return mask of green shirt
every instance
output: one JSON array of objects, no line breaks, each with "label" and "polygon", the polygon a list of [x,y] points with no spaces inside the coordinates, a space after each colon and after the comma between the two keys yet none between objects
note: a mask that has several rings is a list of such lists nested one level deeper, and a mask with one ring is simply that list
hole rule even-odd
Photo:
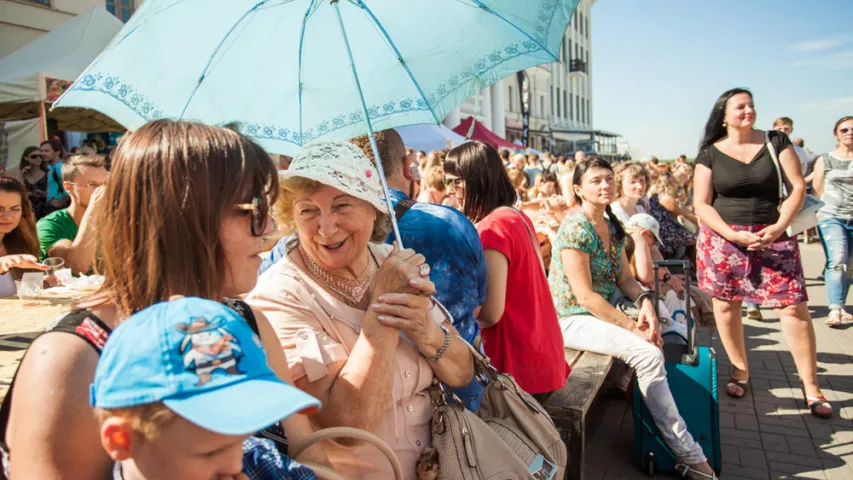
[{"label": "green shirt", "polygon": [[621,270],[621,253],[625,246],[625,240],[615,241],[615,229],[609,221],[611,239],[609,251],[605,251],[603,243],[585,213],[581,210],[566,218],[560,226],[554,246],[555,253],[552,257],[549,279],[550,290],[559,316],[563,317],[590,313],[587,309],[579,305],[566,277],[560,253],[566,249],[576,249],[589,255],[593,290],[607,301],[617,288],[616,282]]},{"label": "green shirt", "polygon": [[41,247],[41,259],[42,261],[49,256],[48,252],[51,247],[59,241],[65,239],[74,240],[78,232],[78,227],[66,208],[54,212],[44,217],[37,222],[37,231]]}]

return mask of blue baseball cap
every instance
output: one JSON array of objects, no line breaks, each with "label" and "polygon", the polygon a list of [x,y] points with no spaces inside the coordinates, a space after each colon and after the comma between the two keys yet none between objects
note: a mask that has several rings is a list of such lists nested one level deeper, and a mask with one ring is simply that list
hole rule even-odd
[{"label": "blue baseball cap", "polygon": [[91,406],[107,409],[125,408],[157,402],[162,402],[179,416],[207,430],[226,435],[245,435],[258,431],[295,413],[316,410],[321,405],[318,400],[295,387],[281,381],[269,367],[260,339],[238,313],[219,302],[187,297],[154,305],[137,313],[124,322],[110,335],[99,360],[90,392]]}]

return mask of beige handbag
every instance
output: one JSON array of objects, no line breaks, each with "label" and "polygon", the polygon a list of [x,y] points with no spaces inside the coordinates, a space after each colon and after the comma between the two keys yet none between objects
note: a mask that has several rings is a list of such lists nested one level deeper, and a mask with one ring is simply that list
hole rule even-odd
[{"label": "beige handbag", "polygon": [[[379,449],[387,458],[391,464],[395,480],[403,480],[402,468],[395,454],[385,442],[375,435],[366,431],[349,427],[330,427],[316,432],[297,442],[292,443],[289,448],[289,454],[295,459],[310,446],[324,440],[342,438],[356,439],[371,444]],[[329,467],[307,462],[299,462],[312,469],[319,480],[347,480]]]},{"label": "beige handbag", "polygon": [[[452,395],[454,405],[447,402],[443,385],[435,380],[429,391],[434,409],[432,421],[432,453],[436,454],[439,471],[435,476],[434,468],[421,464],[430,457],[422,454],[417,470],[421,478],[437,478],[443,480],[514,479],[561,479],[564,473],[567,459],[566,449],[552,420],[542,406],[531,396],[522,390],[510,375],[499,373],[482,354],[465,341],[472,353],[477,377],[486,388],[478,414],[473,413],[465,408],[461,400]],[[423,472],[432,473],[428,477]]]}]

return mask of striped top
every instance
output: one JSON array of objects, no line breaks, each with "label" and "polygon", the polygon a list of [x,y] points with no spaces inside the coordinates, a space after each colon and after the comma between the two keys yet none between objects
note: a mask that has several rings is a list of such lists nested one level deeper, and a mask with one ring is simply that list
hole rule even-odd
[{"label": "striped top", "polygon": [[824,187],[824,192],[821,199],[825,204],[818,212],[818,218],[838,218],[849,220],[853,217],[853,160],[837,158],[830,153],[823,154],[825,172]]}]

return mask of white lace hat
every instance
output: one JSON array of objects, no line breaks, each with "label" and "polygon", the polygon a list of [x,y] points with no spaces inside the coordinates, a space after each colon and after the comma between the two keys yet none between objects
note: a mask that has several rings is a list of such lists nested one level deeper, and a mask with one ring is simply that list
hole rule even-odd
[{"label": "white lace hat", "polygon": [[279,172],[279,178],[283,181],[295,177],[307,178],[337,189],[359,199],[366,201],[385,214],[391,213],[384,199],[379,173],[373,164],[360,149],[348,142],[329,140],[320,140],[308,144],[299,149],[288,169]]}]

